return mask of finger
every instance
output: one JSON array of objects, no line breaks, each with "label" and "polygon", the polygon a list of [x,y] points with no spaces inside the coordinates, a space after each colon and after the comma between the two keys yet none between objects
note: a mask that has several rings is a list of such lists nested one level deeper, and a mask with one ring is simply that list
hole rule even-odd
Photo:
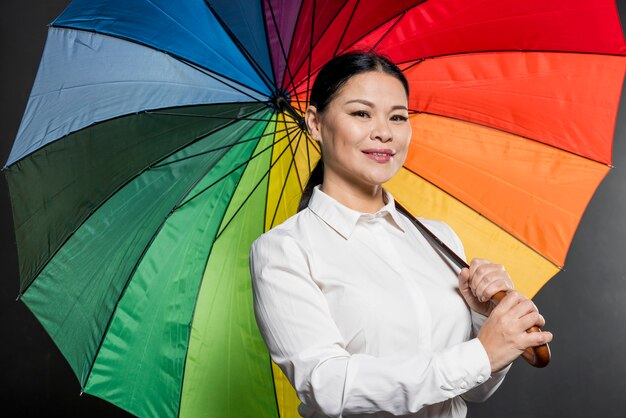
[{"label": "finger", "polygon": [[542,331],[536,332],[526,333],[522,340],[524,347],[534,347],[538,346],[552,342],[553,338],[553,334],[548,331]]},{"label": "finger", "polygon": [[507,292],[505,296],[498,304],[494,309],[492,314],[501,315],[505,314],[521,301],[526,298],[520,293],[517,291],[513,290]]},{"label": "finger", "polygon": [[504,266],[495,263],[487,262],[477,266],[474,272],[473,280],[475,279],[479,280],[483,279],[488,276],[495,274],[499,274],[508,275],[505,272]]},{"label": "finger", "polygon": [[[539,312],[539,310],[535,303],[533,302],[534,309],[538,312]],[[531,301],[532,303],[532,300]]]},{"label": "finger", "polygon": [[540,314],[535,309],[534,303],[522,295],[516,305],[511,307],[508,313],[515,319],[519,319],[529,314],[533,313]]},{"label": "finger", "polygon": [[[477,270],[477,279],[472,281],[472,285],[476,294],[481,296],[484,301],[489,300],[491,296],[500,290],[507,290],[507,287],[505,283],[508,278],[508,274],[504,271],[504,267],[500,265],[492,264],[483,266],[482,268]],[[497,282],[495,286],[499,289],[490,294],[487,294],[487,290],[495,282]]]},{"label": "finger", "polygon": [[500,278],[489,283],[481,293],[485,297],[485,301],[491,299],[495,294],[501,291],[507,292],[505,291],[513,290],[513,286],[509,284],[509,283],[506,279]]},{"label": "finger", "polygon": [[484,287],[488,285],[491,280],[492,275],[497,273],[498,267],[491,263],[486,263],[477,266],[472,276],[470,276],[470,287],[475,295],[480,295],[484,289]]},{"label": "finger", "polygon": [[544,317],[539,312],[539,321],[536,325],[540,328],[546,327],[545,326],[546,322]]},{"label": "finger", "polygon": [[535,326],[542,328],[545,324],[545,320],[542,315],[535,311],[528,314],[519,319],[517,325],[519,330],[523,332]]},{"label": "finger", "polygon": [[469,295],[473,294],[472,293],[469,286],[469,269],[467,268],[463,268],[459,273],[459,290],[463,293]]},{"label": "finger", "polygon": [[470,277],[472,277],[475,275],[476,271],[480,266],[491,262],[487,260],[479,258],[476,258],[471,260],[470,265]]},{"label": "finger", "polygon": [[461,282],[461,283],[466,284],[468,283],[470,275],[470,272],[469,268],[462,268],[459,273],[459,278]]}]

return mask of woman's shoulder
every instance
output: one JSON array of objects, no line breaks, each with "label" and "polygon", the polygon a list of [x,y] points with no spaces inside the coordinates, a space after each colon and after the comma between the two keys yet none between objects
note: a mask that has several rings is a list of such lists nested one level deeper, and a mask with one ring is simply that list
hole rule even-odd
[{"label": "woman's shoulder", "polygon": [[463,253],[464,249],[460,238],[449,224],[441,220],[429,219],[418,217],[419,220],[432,232],[448,246],[454,249],[458,252]]},{"label": "woman's shoulder", "polygon": [[260,245],[279,245],[282,243],[290,241],[300,242],[305,238],[307,225],[311,221],[307,218],[310,216],[308,208],[293,215],[277,225],[262,234],[253,242],[252,247],[257,247]]},{"label": "woman's shoulder", "polygon": [[312,226],[307,223],[308,210],[306,209],[292,216],[259,236],[251,245],[249,255],[250,264],[253,271],[256,271],[255,277],[260,275],[260,270],[271,265],[275,266],[279,265],[288,266],[291,270],[295,266],[306,266],[309,262],[310,254],[306,230]]}]

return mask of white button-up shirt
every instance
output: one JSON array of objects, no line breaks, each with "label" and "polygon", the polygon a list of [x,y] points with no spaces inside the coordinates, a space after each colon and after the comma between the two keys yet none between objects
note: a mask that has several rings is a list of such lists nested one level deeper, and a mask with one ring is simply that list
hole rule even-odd
[{"label": "white button-up shirt", "polygon": [[[464,400],[485,400],[500,384],[507,370],[491,375],[488,357],[481,343],[475,336],[485,317],[471,312],[458,291],[457,272],[395,207],[393,197],[385,191],[388,203],[375,214],[362,213],[346,207],[321,191],[318,186],[314,190],[308,207],[258,238],[251,248],[250,258],[256,319],[274,362],[281,368],[295,388],[301,403],[299,411],[303,417],[337,417],[376,413],[367,417],[389,417],[393,415],[416,417],[463,417],[467,414]],[[443,241],[463,257],[463,248],[456,234],[443,222],[423,221]]]}]

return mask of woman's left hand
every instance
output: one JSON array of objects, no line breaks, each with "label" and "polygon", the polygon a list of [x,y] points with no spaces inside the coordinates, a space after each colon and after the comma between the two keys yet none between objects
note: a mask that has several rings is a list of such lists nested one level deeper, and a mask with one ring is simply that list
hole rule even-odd
[{"label": "woman's left hand", "polygon": [[500,291],[506,291],[514,289],[513,283],[510,277],[502,265],[493,263],[488,260],[482,259],[472,259],[469,269],[463,268],[459,274],[459,289],[464,299],[472,310],[488,317],[494,306],[490,301],[491,297]]}]

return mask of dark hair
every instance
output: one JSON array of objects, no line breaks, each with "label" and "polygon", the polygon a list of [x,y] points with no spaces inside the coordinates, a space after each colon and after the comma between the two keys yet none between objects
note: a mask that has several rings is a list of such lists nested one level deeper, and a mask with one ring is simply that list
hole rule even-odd
[{"label": "dark hair", "polygon": [[[352,77],[359,74],[372,71],[382,72],[390,75],[401,81],[408,98],[409,94],[409,87],[408,82],[401,70],[391,61],[387,58],[374,52],[354,51],[334,57],[324,65],[318,74],[312,88],[310,96],[310,104],[316,107],[318,113],[324,112],[331,101],[344,84]],[[298,206],[298,212],[307,207],[314,188],[323,182],[323,162],[321,158],[311,173]]]}]

